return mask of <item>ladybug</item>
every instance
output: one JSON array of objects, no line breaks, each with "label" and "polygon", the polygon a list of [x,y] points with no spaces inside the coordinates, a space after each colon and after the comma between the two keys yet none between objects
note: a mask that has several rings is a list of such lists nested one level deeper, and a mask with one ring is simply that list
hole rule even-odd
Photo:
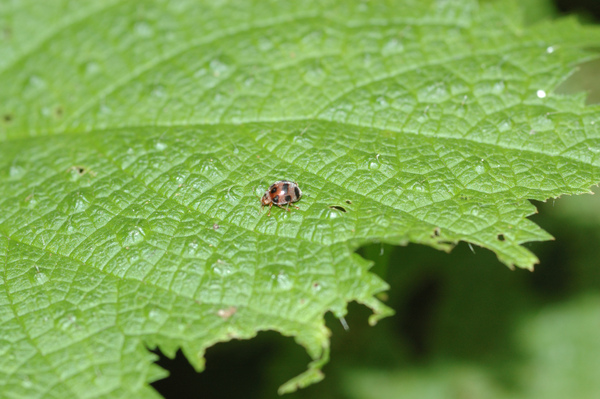
[{"label": "ladybug", "polygon": [[[270,215],[272,206],[275,205],[283,208],[283,205],[288,205],[284,208],[288,211],[291,203],[299,201],[302,197],[302,193],[297,183],[285,180],[279,181],[272,184],[262,197],[261,200],[262,207],[269,205],[269,212],[267,216]],[[301,209],[293,204],[291,205],[297,209]]]}]

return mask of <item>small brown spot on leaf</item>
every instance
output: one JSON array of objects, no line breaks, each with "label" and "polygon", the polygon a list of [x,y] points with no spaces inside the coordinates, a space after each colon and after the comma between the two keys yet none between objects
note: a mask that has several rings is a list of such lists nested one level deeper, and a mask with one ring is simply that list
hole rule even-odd
[{"label": "small brown spot on leaf", "polygon": [[7,123],[8,123],[12,122],[13,118],[13,115],[11,114],[5,114],[3,117],[3,121]]},{"label": "small brown spot on leaf", "polygon": [[217,312],[217,315],[222,318],[225,319],[227,319],[234,315],[237,311],[237,308],[233,306],[231,306],[231,307],[223,309],[219,309]]},{"label": "small brown spot on leaf", "polygon": [[504,235],[505,234],[498,234],[497,239],[500,241],[505,241],[506,239]]}]

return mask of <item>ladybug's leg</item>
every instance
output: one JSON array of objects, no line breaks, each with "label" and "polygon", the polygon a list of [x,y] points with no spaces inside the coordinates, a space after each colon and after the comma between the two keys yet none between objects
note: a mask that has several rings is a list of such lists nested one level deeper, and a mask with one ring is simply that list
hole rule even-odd
[{"label": "ladybug's leg", "polygon": [[274,203],[270,203],[269,206],[269,211],[267,215],[268,216],[270,216],[273,204]]},{"label": "ladybug's leg", "polygon": [[291,206],[299,210],[300,208],[297,206],[290,203],[288,203],[285,208],[286,210],[286,211],[290,212],[289,207]]}]

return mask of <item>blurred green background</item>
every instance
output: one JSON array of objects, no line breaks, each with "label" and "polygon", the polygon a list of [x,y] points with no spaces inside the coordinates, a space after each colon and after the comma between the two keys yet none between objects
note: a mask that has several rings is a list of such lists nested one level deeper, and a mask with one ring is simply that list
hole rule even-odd
[{"label": "blurred green background", "polygon": [[[541,259],[534,273],[522,270],[511,271],[500,263],[490,251],[460,243],[449,255],[423,246],[392,247],[378,244],[360,249],[361,255],[375,262],[374,270],[392,286],[382,299],[398,313],[373,327],[367,325],[368,309],[351,303],[346,319],[350,329],[346,332],[339,321],[328,313],[327,324],[332,331],[331,361],[324,369],[326,377],[323,382],[286,396],[290,399],[311,398],[370,399],[437,399],[556,398],[599,399],[600,392],[600,195],[585,195],[536,203],[540,213],[530,218],[554,236],[557,241],[528,244],[529,248]],[[171,377],[152,384],[165,398],[274,398],[279,385],[303,371],[310,360],[302,348],[289,339],[272,332],[263,332],[252,340],[218,344],[207,351],[206,371],[197,375],[180,352],[174,360],[163,357],[157,363],[170,371]],[[597,23],[600,19],[600,0],[556,0],[552,7],[546,0],[523,0],[529,23],[569,12],[587,23]],[[558,90],[563,93],[588,92],[588,103],[600,103],[600,61],[592,61],[582,65]]]}]

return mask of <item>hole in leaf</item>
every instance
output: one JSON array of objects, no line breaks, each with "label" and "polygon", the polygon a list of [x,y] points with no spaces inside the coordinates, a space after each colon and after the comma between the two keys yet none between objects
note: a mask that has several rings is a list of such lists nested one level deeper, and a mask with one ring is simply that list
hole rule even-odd
[{"label": "hole in leaf", "polygon": [[350,204],[352,204],[352,201],[350,200],[345,200],[345,203]]},{"label": "hole in leaf", "polygon": [[330,206],[329,208],[338,210],[343,212],[347,212],[347,211],[344,207],[335,205]]},{"label": "hole in leaf", "polygon": [[498,234],[497,239],[500,241],[505,241],[506,239],[504,235],[502,234]]},{"label": "hole in leaf", "polygon": [[[296,359],[298,363],[304,365],[308,360],[302,347],[295,344],[291,338],[284,337],[274,332],[261,332],[254,339],[240,341],[234,340],[209,347],[205,355],[206,363],[206,369],[200,373],[196,372],[183,353],[179,349],[173,359],[167,357],[158,349],[151,350],[160,358],[155,363],[170,373],[168,377],[153,382],[152,386],[166,399],[194,398],[199,397],[197,392],[202,392],[201,398],[233,398],[258,399],[264,397],[258,392],[259,383],[265,380],[265,372],[273,362],[279,359],[283,353]],[[295,370],[285,371],[289,374],[293,374]]]}]

